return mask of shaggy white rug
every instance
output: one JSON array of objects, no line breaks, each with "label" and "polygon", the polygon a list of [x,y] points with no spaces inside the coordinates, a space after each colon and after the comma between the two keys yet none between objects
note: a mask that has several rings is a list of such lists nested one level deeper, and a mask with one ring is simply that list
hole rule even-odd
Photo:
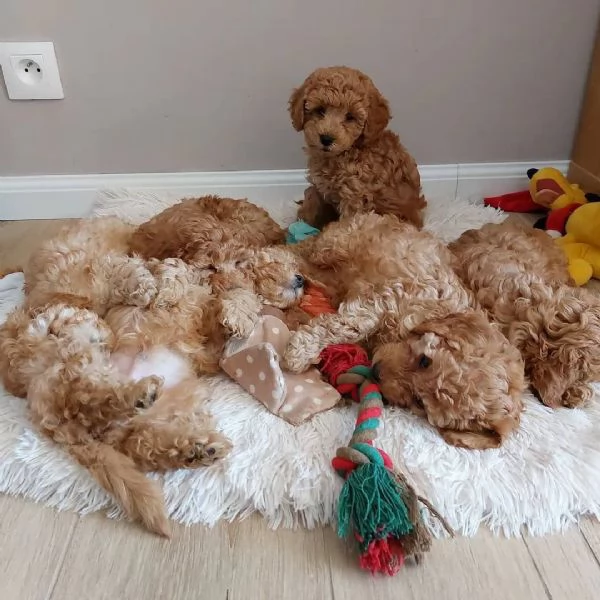
[{"label": "shaggy white rug", "polygon": [[[430,498],[457,531],[466,535],[474,534],[481,524],[510,535],[517,535],[523,525],[537,535],[561,529],[585,514],[600,515],[600,409],[596,403],[584,410],[548,410],[529,395],[521,427],[500,450],[470,451],[448,446],[426,422],[400,410],[387,409],[379,443],[411,478],[421,493]],[[213,524],[220,519],[233,519],[259,511],[272,526],[314,525],[331,522],[335,517],[335,505],[341,483],[329,464],[338,446],[346,444],[353,429],[355,407],[337,408],[295,428],[267,412],[259,403],[223,376],[205,381],[212,391],[211,409],[220,427],[232,440],[235,447],[227,461],[204,470],[171,472],[163,479],[167,506],[172,518],[180,522]],[[0,397],[0,491],[21,495],[63,509],[86,513],[106,508],[111,516],[120,514],[114,503],[86,472],[56,446],[37,435],[27,421],[24,401],[1,392]],[[464,201],[432,198],[427,216],[427,227],[449,241],[464,230],[504,219],[497,211]],[[103,194],[95,207],[94,215],[114,214],[139,223],[177,199],[123,191]],[[11,275],[0,281],[0,321],[22,301],[22,275]],[[273,215],[284,224],[293,220],[293,206],[279,206]]]}]

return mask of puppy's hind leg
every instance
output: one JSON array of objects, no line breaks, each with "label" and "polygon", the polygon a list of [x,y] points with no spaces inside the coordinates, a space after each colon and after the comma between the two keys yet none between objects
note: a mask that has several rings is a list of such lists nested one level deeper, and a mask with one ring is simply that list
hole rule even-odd
[{"label": "puppy's hind leg", "polygon": [[229,440],[213,428],[211,418],[206,414],[196,414],[194,415],[176,415],[170,419],[154,418],[150,415],[140,415],[132,421],[128,434],[121,443],[120,447],[142,470],[162,472],[172,469],[187,468],[196,468],[202,466],[208,466],[227,455],[231,447]]},{"label": "puppy's hind leg", "polygon": [[211,418],[202,405],[206,391],[195,379],[184,381],[172,388],[165,390],[151,409],[139,413],[124,427],[111,433],[120,450],[130,456],[142,470],[160,472],[172,469],[208,466],[227,455],[231,447],[230,441],[215,429]]}]

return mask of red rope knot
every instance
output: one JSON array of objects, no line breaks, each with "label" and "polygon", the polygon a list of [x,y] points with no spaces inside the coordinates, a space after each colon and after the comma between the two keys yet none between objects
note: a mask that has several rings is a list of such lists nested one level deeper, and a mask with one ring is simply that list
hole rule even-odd
[{"label": "red rope knot", "polygon": [[359,366],[370,366],[370,362],[367,354],[365,350],[359,346],[352,344],[336,344],[328,347],[321,353],[319,369],[327,378],[330,384],[338,390],[341,395],[351,396],[355,402],[360,402],[359,388],[364,379],[361,375],[348,373],[352,367]]}]

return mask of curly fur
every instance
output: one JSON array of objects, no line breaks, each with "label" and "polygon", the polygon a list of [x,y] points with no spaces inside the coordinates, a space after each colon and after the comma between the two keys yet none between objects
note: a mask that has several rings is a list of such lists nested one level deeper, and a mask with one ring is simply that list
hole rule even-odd
[{"label": "curly fur", "polygon": [[592,391],[588,383],[600,379],[600,354],[597,349],[600,338],[600,301],[586,289],[572,287],[565,254],[545,232],[512,223],[498,225],[485,225],[482,229],[467,231],[449,247],[455,257],[455,268],[460,277],[473,291],[478,301],[501,326],[508,338],[521,352],[531,384],[542,402],[551,407],[580,405],[591,397]]},{"label": "curly fur", "polygon": [[230,287],[224,279],[224,290],[217,296],[194,267],[179,259],[153,260],[148,265],[156,279],[158,292],[154,301],[145,308],[124,305],[112,308],[106,315],[106,320],[116,336],[116,351],[130,355],[148,351],[154,347],[165,346],[190,360],[193,370],[197,375],[217,372],[225,343],[230,336],[246,337],[251,333],[259,317],[264,303],[283,309],[294,306],[302,298],[303,287],[299,283],[299,260],[285,247],[254,250],[254,256],[245,269],[246,281],[239,285]]},{"label": "curly fur", "polygon": [[86,467],[102,486],[115,497],[130,517],[139,519],[152,531],[167,536],[170,530],[161,491],[157,484],[143,475],[142,471],[163,471],[168,469],[196,467],[209,464],[226,455],[230,447],[229,441],[213,429],[209,414],[195,410],[199,389],[189,380],[161,394],[162,379],[151,375],[136,381],[128,381],[110,361],[114,338],[110,329],[93,311],[57,304],[33,314],[24,309],[16,309],[0,328],[0,374],[8,390],[17,395],[27,396],[31,421],[41,432],[63,447],[81,464]]},{"label": "curly fur", "polygon": [[[215,372],[226,340],[232,335],[247,336],[254,326],[264,303],[283,308],[296,304],[304,292],[298,258],[285,247],[245,248],[238,255],[234,244],[213,256],[214,268],[209,272],[178,259],[148,260],[127,255],[133,230],[114,218],[83,221],[68,228],[35,252],[26,270],[26,307],[13,313],[0,330],[0,374],[9,392],[28,399],[32,421],[44,434],[65,447],[114,496],[132,518],[138,518],[151,530],[167,535],[168,525],[159,488],[139,470],[160,470],[205,465],[227,454],[230,443],[213,429],[209,415],[193,410],[199,393],[196,374]],[[147,359],[152,353],[177,366],[173,381],[165,386]],[[158,394],[156,405],[139,415],[136,408],[149,406]],[[139,371],[148,371],[148,376],[139,377]]]},{"label": "curly fur", "polygon": [[77,221],[63,228],[57,236],[45,242],[33,253],[24,269],[26,296],[26,306],[33,309],[59,303],[90,309],[102,317],[110,307],[124,303],[145,307],[156,296],[156,284],[143,259],[127,255],[129,242],[135,228],[112,216],[98,219]]},{"label": "curly fur", "polygon": [[179,258],[208,269],[223,261],[221,255],[223,249],[233,250],[239,254],[245,250],[278,244],[285,242],[285,232],[268,214],[265,210],[245,200],[238,200],[213,196],[205,196],[200,198],[186,199],[168,208],[137,228],[131,239],[130,248],[132,252],[146,258]]},{"label": "curly fur", "polygon": [[310,276],[325,285],[338,307],[337,313],[319,316],[293,334],[283,357],[290,369],[299,372],[319,360],[320,352],[329,344],[363,342],[374,352],[373,361],[383,394],[390,403],[408,408],[428,419],[450,443],[471,448],[486,448],[499,446],[507,435],[518,426],[522,409],[522,394],[524,390],[524,367],[519,353],[479,309],[473,308],[474,300],[452,269],[451,256],[446,247],[431,235],[393,217],[368,214],[328,225],[322,234],[298,245],[297,250],[310,264]]},{"label": "curly fur", "polygon": [[[289,101],[289,110],[293,126],[298,131],[303,131],[306,144],[305,151],[308,157],[308,179],[313,186],[307,190],[298,214],[300,218],[319,228],[336,218],[374,211],[379,214],[392,214],[419,227],[423,226],[422,211],[426,205],[421,189],[420,177],[416,162],[401,144],[397,135],[386,128],[391,117],[388,104],[369,77],[357,70],[345,67],[320,68],[308,76],[302,85],[293,92]],[[324,146],[323,136],[329,136],[331,143]]]}]

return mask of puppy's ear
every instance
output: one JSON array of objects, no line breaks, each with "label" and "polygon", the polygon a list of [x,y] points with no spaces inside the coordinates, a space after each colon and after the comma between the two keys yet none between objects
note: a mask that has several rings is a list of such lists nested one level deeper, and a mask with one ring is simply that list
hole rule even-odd
[{"label": "puppy's ear", "polygon": [[302,131],[304,126],[305,112],[306,81],[302,86],[294,90],[289,100],[288,107],[293,127],[297,131]]},{"label": "puppy's ear", "polygon": [[502,439],[500,434],[494,430],[470,431],[464,431],[445,429],[440,428],[439,431],[444,440],[449,444],[459,447],[470,449],[477,449],[482,450],[501,447]]},{"label": "puppy's ear", "polygon": [[366,121],[363,132],[364,141],[367,143],[375,141],[380,136],[387,126],[391,118],[388,102],[381,94],[372,82],[370,82],[368,95],[369,103],[369,107]]}]

